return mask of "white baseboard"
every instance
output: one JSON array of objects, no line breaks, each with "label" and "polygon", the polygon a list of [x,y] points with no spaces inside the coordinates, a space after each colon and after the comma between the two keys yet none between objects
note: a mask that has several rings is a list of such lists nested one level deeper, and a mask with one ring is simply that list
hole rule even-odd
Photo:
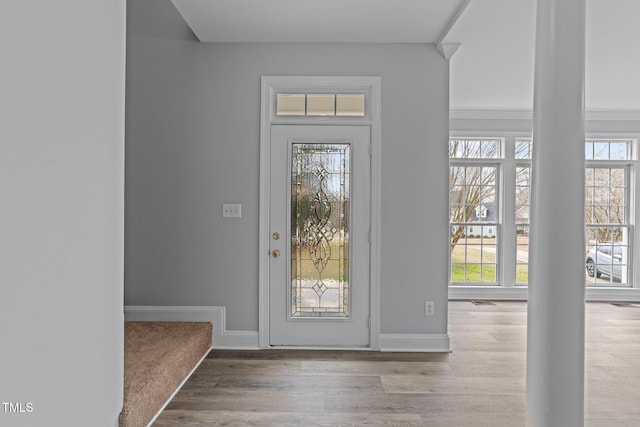
[{"label": "white baseboard", "polygon": [[449,336],[446,334],[380,334],[380,351],[395,352],[451,352]]},{"label": "white baseboard", "polygon": [[214,349],[258,349],[258,331],[232,331],[226,330],[226,311],[225,307],[206,306],[124,306],[125,321],[157,321],[180,322],[209,322],[213,324],[212,340]]},{"label": "white baseboard", "polygon": [[586,288],[586,301],[602,301],[631,302],[640,302],[640,288],[606,288]]},{"label": "white baseboard", "polygon": [[[226,307],[204,306],[124,306],[125,321],[157,321],[180,322],[209,322],[213,324],[212,340],[214,349],[259,349],[258,331],[230,331],[225,328]],[[450,352],[450,347],[449,335],[445,334],[380,334],[380,351],[399,352]]]}]

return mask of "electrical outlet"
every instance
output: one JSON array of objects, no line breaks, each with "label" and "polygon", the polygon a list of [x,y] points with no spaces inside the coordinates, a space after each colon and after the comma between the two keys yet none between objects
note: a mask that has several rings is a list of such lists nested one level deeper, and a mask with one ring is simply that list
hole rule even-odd
[{"label": "electrical outlet", "polygon": [[225,218],[241,218],[241,204],[223,204],[223,210],[222,217]]},{"label": "electrical outlet", "polygon": [[430,315],[434,315],[434,302],[432,301],[426,301],[425,304],[425,315],[429,316]]}]

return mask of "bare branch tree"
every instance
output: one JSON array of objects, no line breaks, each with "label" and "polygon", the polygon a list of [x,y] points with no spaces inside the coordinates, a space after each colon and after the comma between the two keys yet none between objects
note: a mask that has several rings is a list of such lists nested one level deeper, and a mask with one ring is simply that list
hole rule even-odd
[{"label": "bare branch tree", "polygon": [[[470,222],[473,218],[473,213],[481,204],[495,201],[496,166],[454,165],[450,167],[450,224]],[[499,149],[499,144],[481,144],[477,141],[459,140],[450,140],[450,158],[495,158]],[[467,226],[462,223],[451,229],[451,252],[463,236],[464,237]]]},{"label": "bare branch tree", "polygon": [[[625,168],[605,168],[587,168],[586,175],[586,191],[585,222],[588,224],[625,224],[626,193],[625,184]],[[622,228],[618,227],[608,227],[604,226],[597,228],[597,232],[593,236],[598,242],[619,241],[622,237]]]}]

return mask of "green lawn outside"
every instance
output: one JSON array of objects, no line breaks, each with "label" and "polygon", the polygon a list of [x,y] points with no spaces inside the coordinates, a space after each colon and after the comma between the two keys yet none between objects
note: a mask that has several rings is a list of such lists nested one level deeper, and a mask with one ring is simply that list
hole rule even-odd
[{"label": "green lawn outside", "polygon": [[[496,264],[496,239],[488,238],[470,238],[466,240],[466,247],[462,240],[456,245],[451,255],[451,282],[457,282],[495,283],[497,281]],[[516,267],[516,283],[526,283],[528,280],[528,265],[520,259]],[[518,258],[525,257],[528,250],[528,237],[518,236]]]},{"label": "green lawn outside", "polygon": [[470,238],[466,240],[466,245],[460,241],[455,247],[451,255],[451,280],[454,282],[487,282],[491,283],[496,282],[497,278],[496,271],[496,238]]},{"label": "green lawn outside", "polygon": [[[492,283],[496,281],[496,268],[495,264],[452,264],[452,272],[451,270],[452,281],[457,282],[488,282]],[[466,281],[465,278],[465,269],[466,271]]]},{"label": "green lawn outside", "polygon": [[349,248],[348,241],[342,246],[332,240],[329,244],[331,252],[331,257],[321,273],[316,269],[309,252],[309,247],[301,247],[298,255],[295,251],[295,247],[292,247],[292,257],[291,262],[293,279],[297,276],[304,280],[317,279],[321,276],[323,279],[334,280],[338,282],[349,282]]},{"label": "green lawn outside", "polygon": [[528,281],[528,265],[526,264],[518,264],[516,267],[516,282],[519,283],[527,283]]}]

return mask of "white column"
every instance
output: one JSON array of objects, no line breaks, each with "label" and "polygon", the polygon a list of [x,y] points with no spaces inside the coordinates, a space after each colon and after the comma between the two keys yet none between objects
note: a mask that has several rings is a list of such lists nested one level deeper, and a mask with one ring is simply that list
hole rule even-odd
[{"label": "white column", "polygon": [[584,163],[584,93],[586,0],[538,0],[537,9],[535,77],[534,94],[534,147],[530,255],[527,362],[527,425],[548,427],[561,426],[582,426],[584,422],[584,344],[585,324]]}]

